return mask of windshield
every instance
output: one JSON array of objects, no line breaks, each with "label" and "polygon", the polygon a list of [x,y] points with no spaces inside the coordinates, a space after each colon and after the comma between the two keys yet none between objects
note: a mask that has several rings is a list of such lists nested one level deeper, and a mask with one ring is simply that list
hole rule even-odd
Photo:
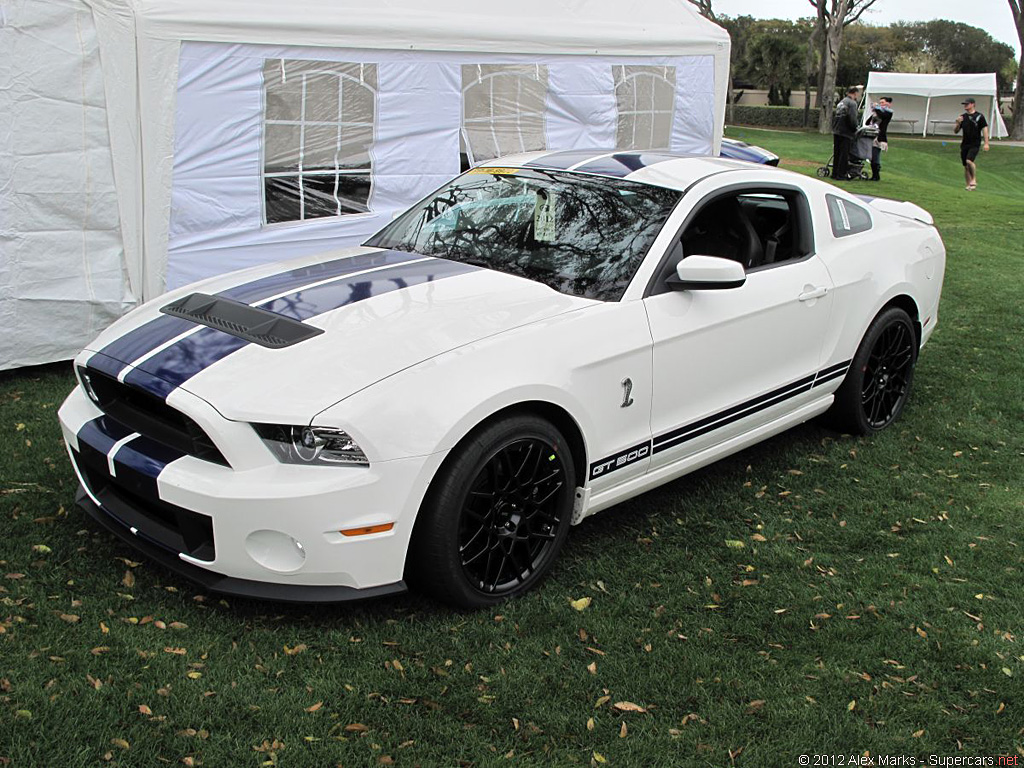
[{"label": "windshield", "polygon": [[459,177],[411,209],[365,243],[370,246],[407,251],[470,263],[541,282],[563,293],[606,301],[619,300],[679,197],[681,192],[612,178],[599,178],[566,172],[509,168],[476,168]]}]

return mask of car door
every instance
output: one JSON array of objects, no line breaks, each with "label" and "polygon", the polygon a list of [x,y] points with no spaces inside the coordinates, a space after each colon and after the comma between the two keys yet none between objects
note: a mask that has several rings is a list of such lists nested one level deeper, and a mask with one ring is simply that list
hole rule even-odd
[{"label": "car door", "polygon": [[[746,279],[742,287],[722,289],[670,290],[656,276],[644,300],[653,339],[653,380],[652,411],[653,453],[651,470],[666,466],[769,422],[816,397],[812,387],[830,317],[833,284],[825,267],[815,254],[810,212],[806,198],[798,188],[762,186],[712,191],[693,210],[665,262],[672,274],[676,263],[698,249],[717,251],[705,254],[745,261]],[[715,232],[693,238],[703,211]],[[742,224],[749,239],[749,246],[727,229]],[[722,207],[723,194],[736,195],[736,204]],[[788,230],[782,216],[789,216]]]}]

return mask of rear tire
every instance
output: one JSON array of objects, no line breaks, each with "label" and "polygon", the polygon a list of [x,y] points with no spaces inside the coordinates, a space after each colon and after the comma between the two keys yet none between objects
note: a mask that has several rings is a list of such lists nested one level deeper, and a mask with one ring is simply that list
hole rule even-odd
[{"label": "rear tire", "polygon": [[890,307],[882,312],[872,321],[858,349],[843,383],[837,391],[830,415],[836,427],[854,434],[864,435],[874,433],[886,428],[900,417],[910,393],[918,352],[917,336],[911,318],[902,308]]},{"label": "rear tire", "polygon": [[817,176],[821,178],[828,178],[830,175],[830,169],[827,167],[819,167],[817,170]]},{"label": "rear tire", "polygon": [[483,427],[460,444],[439,471],[422,506],[413,533],[406,571],[410,585],[444,602],[463,608],[487,607],[534,588],[548,575],[568,535],[575,496],[575,466],[567,441],[553,425],[537,416],[516,414]]}]

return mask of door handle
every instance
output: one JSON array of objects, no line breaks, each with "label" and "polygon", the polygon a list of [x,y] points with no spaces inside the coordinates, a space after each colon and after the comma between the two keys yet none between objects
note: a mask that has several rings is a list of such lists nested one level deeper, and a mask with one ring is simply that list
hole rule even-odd
[{"label": "door handle", "polygon": [[803,302],[823,297],[827,294],[827,287],[818,287],[805,291],[798,296],[799,301]]}]

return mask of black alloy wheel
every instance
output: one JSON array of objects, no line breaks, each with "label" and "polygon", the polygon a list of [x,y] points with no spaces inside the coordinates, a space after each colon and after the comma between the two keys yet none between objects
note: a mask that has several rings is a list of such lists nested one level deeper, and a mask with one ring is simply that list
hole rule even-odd
[{"label": "black alloy wheel", "polygon": [[524,582],[544,563],[553,547],[565,510],[560,508],[561,492],[569,483],[564,464],[551,444],[539,438],[523,438],[509,442],[494,453],[480,470],[465,498],[461,512],[459,531],[459,556],[464,573],[474,587],[487,594],[503,594],[511,591]]},{"label": "black alloy wheel", "polygon": [[910,393],[918,354],[917,335],[909,315],[901,308],[891,307],[884,311],[872,322],[853,360],[844,382],[837,392],[833,412],[839,426],[855,434],[868,434],[882,430],[894,422],[902,412]]},{"label": "black alloy wheel", "polygon": [[484,426],[459,444],[439,471],[419,513],[413,533],[406,571],[409,584],[449,603],[468,608],[488,606],[533,588],[547,575],[557,557],[570,527],[576,484],[575,463],[564,438],[554,426],[539,417],[524,414],[507,417]]}]

